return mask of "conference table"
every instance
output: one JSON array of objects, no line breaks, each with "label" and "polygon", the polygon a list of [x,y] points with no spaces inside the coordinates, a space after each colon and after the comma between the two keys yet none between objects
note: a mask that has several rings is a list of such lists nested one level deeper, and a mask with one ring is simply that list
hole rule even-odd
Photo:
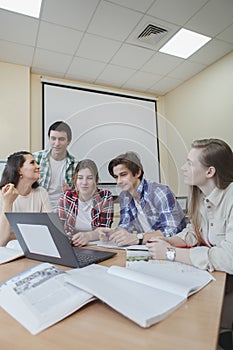
[{"label": "conference table", "polygon": [[[142,328],[117,312],[99,300],[93,301],[58,323],[36,335],[32,335],[0,307],[0,346],[2,350],[39,350],[44,349],[55,350],[85,350],[104,349],[119,350],[123,349],[132,350],[138,349],[149,350],[155,349],[162,350],[181,350],[185,349],[194,350],[212,350],[217,349],[219,327],[225,286],[226,274],[221,272],[213,272],[214,280],[197,293],[189,297],[186,303],[181,306],[162,321],[146,329]],[[17,274],[41,262],[30,260],[26,258],[21,258],[8,263],[0,265],[0,283]],[[114,257],[101,263],[106,266],[116,265],[125,266],[126,256],[126,251],[117,249]],[[67,267],[56,265],[63,269],[68,269]],[[137,304],[135,300],[135,309]]]}]

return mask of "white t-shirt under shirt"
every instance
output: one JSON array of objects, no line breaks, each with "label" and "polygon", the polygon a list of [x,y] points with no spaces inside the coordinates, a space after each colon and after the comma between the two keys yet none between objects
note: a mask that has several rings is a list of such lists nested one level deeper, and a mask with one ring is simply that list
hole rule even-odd
[{"label": "white t-shirt under shirt", "polygon": [[51,203],[53,210],[54,210],[58,207],[60,197],[63,191],[62,190],[62,186],[65,182],[66,159],[65,157],[63,160],[55,160],[50,156],[51,177],[51,180],[49,186],[48,192]]},{"label": "white t-shirt under shirt", "polygon": [[143,229],[143,232],[151,232],[151,228],[148,222],[147,218],[142,209],[141,205],[135,200],[134,200],[136,208],[137,208],[138,214],[138,219]]},{"label": "white t-shirt under shirt", "polygon": [[92,207],[93,200],[91,199],[88,201],[84,201],[78,200],[78,214],[76,220],[75,231],[78,232],[83,232],[92,231],[92,228],[91,223],[92,219],[91,215]]}]

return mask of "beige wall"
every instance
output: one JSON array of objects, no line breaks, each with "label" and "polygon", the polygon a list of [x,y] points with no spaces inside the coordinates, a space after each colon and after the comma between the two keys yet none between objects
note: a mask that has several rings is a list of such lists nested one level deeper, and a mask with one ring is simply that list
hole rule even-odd
[{"label": "beige wall", "polygon": [[23,150],[30,150],[30,89],[30,69],[27,67],[9,64],[0,62],[0,96],[1,126],[0,149],[0,159],[5,159],[10,154],[16,151]]},{"label": "beige wall", "polygon": [[163,151],[163,166],[167,171],[166,180],[175,193],[182,195],[187,193],[187,188],[183,183],[183,178],[180,169],[186,158],[191,142],[195,139],[215,137],[223,139],[233,147],[233,133],[232,129],[233,123],[233,52],[232,52],[206,69],[159,100],[158,107],[160,118],[166,126],[166,144]]},{"label": "beige wall", "polygon": [[41,80],[39,75],[37,75],[31,74],[31,87],[30,91],[31,97],[31,149],[32,152],[40,150],[42,147],[42,93]]}]

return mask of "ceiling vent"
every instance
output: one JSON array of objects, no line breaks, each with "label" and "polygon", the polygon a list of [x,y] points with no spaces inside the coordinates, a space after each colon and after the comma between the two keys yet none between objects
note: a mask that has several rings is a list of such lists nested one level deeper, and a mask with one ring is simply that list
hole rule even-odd
[{"label": "ceiling vent", "polygon": [[140,41],[142,41],[148,44],[150,44],[154,45],[159,41],[167,34],[168,30],[164,28],[151,24],[148,24],[145,29],[138,35],[137,39]]}]

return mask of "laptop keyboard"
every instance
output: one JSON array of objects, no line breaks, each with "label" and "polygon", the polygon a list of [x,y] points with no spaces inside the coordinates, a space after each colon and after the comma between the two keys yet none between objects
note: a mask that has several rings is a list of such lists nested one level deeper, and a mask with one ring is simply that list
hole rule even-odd
[{"label": "laptop keyboard", "polygon": [[75,254],[77,258],[78,262],[81,268],[82,267],[89,265],[93,263],[96,263],[102,261],[101,257],[99,256],[95,256],[91,254],[80,254],[80,252],[75,251]]}]

